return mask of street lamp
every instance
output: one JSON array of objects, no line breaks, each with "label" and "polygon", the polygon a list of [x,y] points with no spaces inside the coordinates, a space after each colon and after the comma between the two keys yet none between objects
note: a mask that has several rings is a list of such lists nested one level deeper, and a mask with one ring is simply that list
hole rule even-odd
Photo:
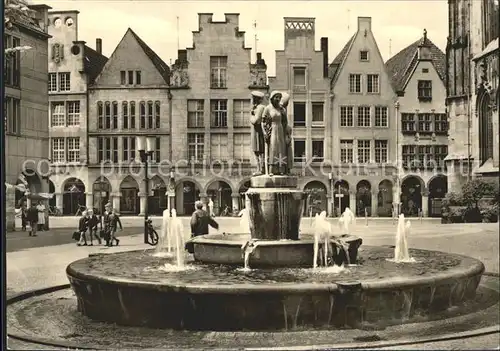
[{"label": "street lamp", "polygon": [[148,165],[149,157],[153,155],[155,142],[155,138],[151,137],[139,136],[136,139],[137,150],[139,153],[141,162],[142,162],[144,170],[145,191],[146,195],[144,217],[145,215],[144,226],[144,243],[148,243],[148,223],[147,225],[148,217],[148,208],[149,192]]},{"label": "street lamp", "polygon": [[334,195],[334,176],[333,172],[330,172],[329,175],[329,180],[331,195],[331,217],[334,217],[334,212],[335,214],[334,207],[335,206],[334,199],[335,199]]}]

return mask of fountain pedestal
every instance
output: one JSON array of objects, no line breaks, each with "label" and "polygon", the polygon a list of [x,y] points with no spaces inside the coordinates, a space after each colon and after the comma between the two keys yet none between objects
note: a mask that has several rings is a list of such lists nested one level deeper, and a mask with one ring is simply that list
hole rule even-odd
[{"label": "fountain pedestal", "polygon": [[246,193],[246,206],[249,212],[251,238],[261,240],[299,240],[299,230],[303,207],[304,192],[297,189],[297,177],[287,176],[276,176],[262,175],[251,178],[250,187]]}]

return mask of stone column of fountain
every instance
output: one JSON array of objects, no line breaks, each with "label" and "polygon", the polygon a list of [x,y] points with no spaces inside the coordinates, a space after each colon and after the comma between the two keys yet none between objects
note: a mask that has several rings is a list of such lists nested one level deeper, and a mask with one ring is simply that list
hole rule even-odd
[{"label": "stone column of fountain", "polygon": [[253,177],[250,180],[251,185],[246,194],[246,204],[249,214],[251,238],[254,240],[298,240],[303,207],[304,192],[297,188],[297,177],[285,175],[262,175]]}]

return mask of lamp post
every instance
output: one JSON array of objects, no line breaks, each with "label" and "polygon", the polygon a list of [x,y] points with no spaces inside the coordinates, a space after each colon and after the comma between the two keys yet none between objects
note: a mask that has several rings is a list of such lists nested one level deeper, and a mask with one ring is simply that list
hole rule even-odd
[{"label": "lamp post", "polygon": [[334,177],[333,172],[330,172],[329,175],[329,180],[331,196],[331,217],[334,217],[334,212],[335,214],[334,207],[335,207],[334,200],[335,199],[334,195]]},{"label": "lamp post", "polygon": [[395,198],[393,202],[394,204],[394,213],[396,217],[399,217],[400,205],[400,193],[401,191],[400,176],[401,161],[400,156],[400,145],[399,141],[400,127],[400,121],[399,114],[400,104],[397,100],[394,105],[395,109],[396,133],[396,164],[397,168],[396,173],[396,187]]},{"label": "lamp post", "polygon": [[137,150],[139,153],[141,162],[142,162],[144,170],[145,192],[146,194],[144,214],[144,243],[148,243],[148,223],[147,225],[148,217],[148,208],[149,192],[148,165],[149,157],[153,155],[154,150],[155,140],[153,137],[138,136],[136,139]]}]

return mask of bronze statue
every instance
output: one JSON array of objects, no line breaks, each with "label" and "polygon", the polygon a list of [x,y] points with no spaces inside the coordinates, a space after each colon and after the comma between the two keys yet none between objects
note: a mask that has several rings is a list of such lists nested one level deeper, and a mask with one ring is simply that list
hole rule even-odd
[{"label": "bronze statue", "polygon": [[251,92],[253,103],[251,114],[250,121],[252,125],[251,130],[251,143],[252,149],[257,160],[257,171],[252,175],[260,175],[266,173],[265,168],[264,153],[265,155],[264,134],[262,124],[262,118],[265,107],[263,103],[264,95],[262,92],[256,91]]},{"label": "bronze statue", "polygon": [[265,107],[262,118],[264,133],[264,138],[266,145],[267,152],[266,158],[268,165],[267,173],[271,176],[274,175],[282,175],[286,174],[287,155],[285,137],[285,129],[284,120],[286,120],[286,113],[280,104],[281,99],[283,95],[281,92],[273,91],[270,96],[270,103]]},{"label": "bronze statue", "polygon": [[283,93],[280,103],[283,110],[283,122],[285,135],[286,153],[286,157],[285,174],[290,174],[293,167],[293,161],[292,138],[292,127],[288,124],[287,109],[290,97],[288,93]]}]

